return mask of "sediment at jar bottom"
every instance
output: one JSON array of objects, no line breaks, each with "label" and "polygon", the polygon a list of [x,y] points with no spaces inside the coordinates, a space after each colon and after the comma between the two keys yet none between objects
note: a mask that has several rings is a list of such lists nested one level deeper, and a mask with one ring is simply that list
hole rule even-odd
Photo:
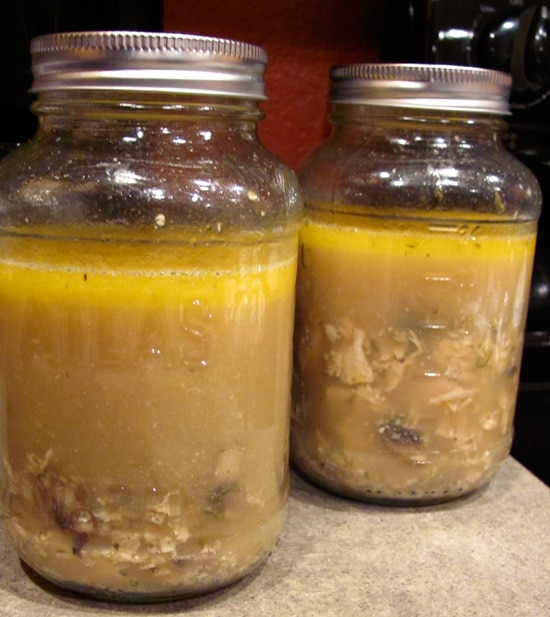
[{"label": "sediment at jar bottom", "polygon": [[[163,601],[194,596],[222,589],[235,583],[256,571],[268,558],[276,544],[284,524],[287,508],[284,502],[278,511],[259,525],[233,537],[203,538],[187,538],[185,551],[178,554],[155,547],[149,534],[138,531],[120,531],[109,537],[87,539],[78,550],[78,556],[72,555],[65,532],[40,532],[37,527],[31,530],[13,529],[11,522],[6,525],[7,532],[23,561],[41,576],[57,586],[88,595],[116,601],[137,603]],[[122,537],[126,543],[125,549],[119,542]]]},{"label": "sediment at jar bottom", "polygon": [[302,230],[298,272],[291,455],[297,466],[319,483],[339,492],[370,501],[404,503],[445,501],[466,494],[487,483],[510,451],[525,319],[535,240],[535,223],[493,225],[463,222],[455,225],[418,221],[398,225],[382,220],[341,215],[327,220],[310,216]]},{"label": "sediment at jar bottom", "polygon": [[[433,453],[433,469],[415,469],[414,465],[395,466],[392,458],[385,453],[373,455],[374,463],[364,462],[352,468],[349,460],[320,457],[319,451],[311,455],[301,450],[299,446],[291,445],[292,463],[296,470],[316,484],[337,494],[354,499],[381,505],[398,506],[410,506],[433,505],[466,497],[486,486],[498,471],[510,450],[510,442],[508,438],[490,457],[487,466],[479,467],[479,456],[466,453],[454,453],[449,457],[440,457],[440,453]],[[384,477],[370,477],[365,469],[382,469],[388,463],[388,474]],[[393,479],[403,473],[409,480],[405,483],[396,483]],[[440,475],[436,477],[432,476],[432,471]],[[443,475],[441,469],[447,470]]]},{"label": "sediment at jar bottom", "polygon": [[246,575],[269,555],[282,528],[288,493],[288,439],[296,238],[288,238],[264,244],[240,243],[188,248],[171,245],[153,247],[154,259],[147,258],[147,248],[88,241],[84,246],[57,238],[41,241],[9,237],[0,241],[0,375],[2,386],[0,486],[4,524],[21,557],[40,574],[59,584],[97,595],[131,600],[192,595],[224,586]]}]

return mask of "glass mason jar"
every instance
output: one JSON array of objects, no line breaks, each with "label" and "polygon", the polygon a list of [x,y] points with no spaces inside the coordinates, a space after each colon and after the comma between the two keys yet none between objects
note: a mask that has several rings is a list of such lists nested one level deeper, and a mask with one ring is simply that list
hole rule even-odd
[{"label": "glass mason jar", "polygon": [[350,65],[332,69],[332,132],[330,138],[309,157],[300,175],[305,211],[298,268],[294,392],[291,433],[291,457],[302,471],[329,490],[368,501],[391,504],[427,504],[455,498],[486,484],[510,451],[524,327],[541,193],[533,175],[504,149],[500,140],[510,84],[508,75],[474,68],[413,65]]},{"label": "glass mason jar", "polygon": [[189,595],[218,588],[242,577],[266,559],[276,542],[285,518],[289,484],[288,442],[296,261],[301,207],[296,176],[258,143],[259,101],[264,98],[265,51],[236,41],[168,34],[100,32],[47,35],[31,42],[38,128],[35,138],[3,160],[0,170],[0,484],[5,530],[24,561],[47,579],[66,587],[110,598],[135,601]]}]

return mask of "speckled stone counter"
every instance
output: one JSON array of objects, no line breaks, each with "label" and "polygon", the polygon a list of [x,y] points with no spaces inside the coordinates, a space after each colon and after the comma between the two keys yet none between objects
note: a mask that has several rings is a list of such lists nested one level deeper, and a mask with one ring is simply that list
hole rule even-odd
[{"label": "speckled stone counter", "polygon": [[439,506],[400,509],[369,506],[324,493],[297,476],[293,475],[289,515],[283,536],[266,565],[253,575],[229,589],[197,599],[158,605],[116,605],[87,599],[55,589],[23,568],[4,536],[0,533],[0,615],[12,617],[75,617],[119,615],[193,615],[207,617],[332,617],[463,617],[546,617],[550,615],[550,489],[510,457],[488,488],[462,500]]}]

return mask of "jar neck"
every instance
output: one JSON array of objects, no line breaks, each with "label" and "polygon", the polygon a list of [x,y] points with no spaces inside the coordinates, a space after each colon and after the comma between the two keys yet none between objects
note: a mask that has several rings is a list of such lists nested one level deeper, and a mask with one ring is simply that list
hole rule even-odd
[{"label": "jar neck", "polygon": [[217,124],[233,130],[256,132],[258,122],[264,117],[256,100],[225,97],[183,95],[179,93],[151,92],[132,92],[95,90],[75,90],[41,92],[32,106],[32,110],[39,117],[39,130],[69,129],[73,126],[81,126],[90,123],[98,127],[134,123],[144,123],[183,124],[188,123],[199,124],[206,122],[210,125]]},{"label": "jar neck", "polygon": [[420,133],[455,134],[460,133],[466,135],[470,138],[484,140],[489,139],[493,140],[498,139],[507,126],[501,116],[485,114],[432,110],[385,107],[369,105],[334,104],[329,117],[332,127],[332,137],[349,137],[367,132],[379,131],[386,135],[396,132],[414,131]]}]

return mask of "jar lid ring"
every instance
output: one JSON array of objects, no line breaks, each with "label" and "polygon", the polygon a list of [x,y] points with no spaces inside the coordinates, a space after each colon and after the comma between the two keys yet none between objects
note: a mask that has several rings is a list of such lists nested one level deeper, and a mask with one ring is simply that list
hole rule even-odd
[{"label": "jar lid ring", "polygon": [[91,31],[47,34],[34,38],[31,43],[33,81],[31,92],[81,89],[171,92],[247,98],[259,100],[265,99],[264,75],[267,58],[265,50],[255,45],[229,39],[174,33],[160,33],[133,31]]},{"label": "jar lid ring", "polygon": [[332,103],[355,104],[466,112],[506,115],[510,113],[509,102],[512,83],[512,77],[504,72],[474,67],[449,65],[377,63],[371,64],[357,64],[334,66],[330,72],[331,84],[330,99]]}]

